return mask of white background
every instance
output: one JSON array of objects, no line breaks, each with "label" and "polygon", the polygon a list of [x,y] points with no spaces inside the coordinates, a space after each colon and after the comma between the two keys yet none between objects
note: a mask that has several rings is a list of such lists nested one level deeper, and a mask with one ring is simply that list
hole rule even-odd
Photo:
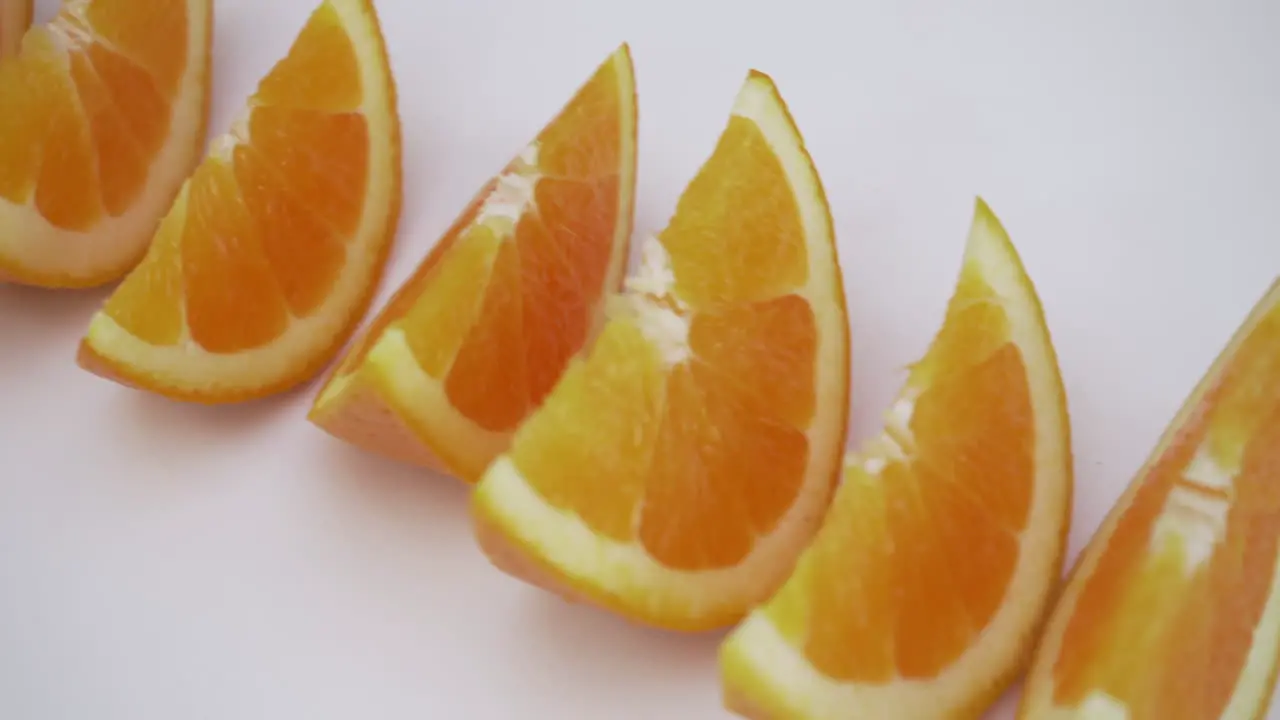
[{"label": "white background", "polygon": [[[1073,423],[1077,490],[1071,552],[1081,547],[1200,375],[1280,268],[1280,5],[1272,0],[1005,2],[594,0],[380,0],[405,126],[406,210],[383,299],[410,270],[475,190],[532,136],[620,40],[633,44],[641,109],[637,231],[660,229],[686,181],[710,151],[748,67],[773,75],[809,143],[833,206],[851,312],[854,365],[852,442],[873,434],[904,373],[934,334],[955,277],[975,193],[988,199],[1012,235],[1041,294],[1065,377]],[[714,636],[689,637],[642,630],[595,611],[566,605],[497,574],[472,545],[462,486],[350,450],[303,421],[314,386],[278,399],[230,409],[191,407],[137,394],[92,377],[73,366],[75,344],[104,292],[55,294],[0,286],[0,718],[7,720],[506,719],[699,720],[720,718]],[[283,54],[311,8],[310,0],[217,0],[213,130],[223,129],[260,76]],[[1011,717],[1008,699],[992,716]]]}]

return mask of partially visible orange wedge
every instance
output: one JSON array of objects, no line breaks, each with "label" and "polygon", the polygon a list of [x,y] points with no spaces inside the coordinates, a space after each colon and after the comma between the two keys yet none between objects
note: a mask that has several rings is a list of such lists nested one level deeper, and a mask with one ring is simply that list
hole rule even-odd
[{"label": "partially visible orange wedge", "polygon": [[395,91],[371,0],[326,0],[312,15],[286,57],[266,76],[231,132],[217,139],[161,224],[146,258],[123,282],[94,317],[78,354],[81,365],[106,377],[174,398],[212,403],[243,400],[278,392],[313,377],[336,353],[366,309],[380,275],[396,227],[401,199],[400,134]]},{"label": "partially visible orange wedge", "polygon": [[1280,284],[1278,280],[1260,301],[1184,404],[1150,457],[1081,555],[1041,640],[1024,695],[1020,716],[1027,719],[1094,718],[1145,720],[1258,719],[1266,716],[1280,658]]},{"label": "partially visible orange wedge", "polygon": [[474,482],[490,461],[508,446],[512,432],[543,399],[560,376],[568,359],[599,330],[603,297],[619,288],[632,227],[636,140],[635,90],[629,49],[624,44],[604,62],[562,110],[510,164],[480,192],[354,346],[316,401],[309,418],[329,433],[377,453],[454,474]]},{"label": "partially visible orange wedge", "polygon": [[848,326],[832,226],[820,179],[772,80],[754,71],[743,85],[715,151],[688,186],[668,227],[642,248],[643,265],[610,304],[609,319],[594,346],[573,361],[544,403],[517,432],[511,449],[488,468],[474,493],[472,509],[482,549],[500,569],[568,597],[586,600],[647,624],[686,631],[729,625],[777,587],[814,531],[837,478],[848,409]]},{"label": "partially visible orange wedge", "polygon": [[[0,258],[0,280],[50,287],[88,287],[118,279],[140,260],[157,225],[200,156],[207,121],[213,0],[67,0],[52,23],[30,29],[23,40],[20,53],[0,64]],[[23,12],[22,2],[0,1],[6,12]]]},{"label": "partially visible orange wedge", "polygon": [[33,0],[0,0],[0,61],[17,53],[19,49],[23,35],[31,23],[33,12]]},{"label": "partially visible orange wedge", "polygon": [[1005,231],[986,205],[978,201],[960,277],[940,331],[924,358],[914,365],[880,435],[846,460],[844,481],[819,532],[780,591],[736,629],[720,650],[726,706],[745,717],[823,720],[882,720],[890,718],[978,718],[1023,668],[1060,575],[1071,506],[1072,467],[1064,390],[1038,298]]}]

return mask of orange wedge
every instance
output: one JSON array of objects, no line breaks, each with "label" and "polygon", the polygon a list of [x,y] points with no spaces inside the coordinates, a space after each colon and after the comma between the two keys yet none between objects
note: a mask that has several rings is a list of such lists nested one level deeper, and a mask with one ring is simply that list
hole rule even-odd
[{"label": "orange wedge", "polygon": [[33,11],[33,0],[0,0],[0,61],[16,54],[20,47],[22,37],[32,21]]},{"label": "orange wedge", "polygon": [[79,352],[80,365],[108,378],[178,399],[215,403],[243,400],[275,393],[313,377],[336,353],[366,309],[379,277],[396,227],[400,204],[400,139],[395,92],[375,11],[369,0],[326,0],[312,15],[289,52],[262,81],[231,131],[215,140],[161,225],[144,260],[123,282],[94,317]]},{"label": "orange wedge", "polygon": [[374,452],[474,480],[509,443],[512,432],[558,380],[568,359],[600,328],[603,296],[619,288],[632,227],[636,137],[635,90],[629,51],[625,44],[612,54],[541,133],[478,194],[350,351],[315,403],[309,418],[328,433]]},{"label": "orange wedge", "polygon": [[[50,287],[86,287],[116,280],[140,260],[158,223],[198,160],[207,122],[213,0],[67,0],[52,23],[28,30],[18,54],[0,64],[0,248],[0,280]],[[25,12],[21,1],[0,0],[5,12]],[[5,33],[14,32],[7,16],[0,20]]]},{"label": "orange wedge", "polygon": [[1280,284],[1278,280],[1256,307],[1188,399],[1141,470],[1082,553],[1040,641],[1019,714],[1024,718],[1115,718],[1177,720],[1262,718],[1266,715],[1280,657],[1280,403]]},{"label": "orange wedge", "polygon": [[905,718],[978,718],[1023,667],[1060,574],[1071,507],[1072,469],[1067,411],[1055,355],[1034,288],[999,221],[979,199],[958,283],[941,329],[924,358],[914,366],[879,435],[845,460],[844,480],[817,535],[782,588],[729,636],[720,652],[726,706],[745,717],[823,720]]},{"label": "orange wedge", "polygon": [[729,625],[775,589],[813,533],[837,478],[848,409],[848,326],[831,221],[818,175],[773,81],[753,71],[740,91],[715,151],[687,188],[668,227],[642,247],[642,267],[610,301],[609,319],[590,351],[571,361],[561,381],[515,435],[511,450],[488,467],[474,494],[472,510],[481,547],[499,569],[570,598],[589,601],[645,624],[690,631]]}]

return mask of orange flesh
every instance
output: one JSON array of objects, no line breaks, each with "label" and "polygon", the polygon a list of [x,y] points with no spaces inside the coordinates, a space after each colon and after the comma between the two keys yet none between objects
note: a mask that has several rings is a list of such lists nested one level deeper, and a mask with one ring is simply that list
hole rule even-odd
[{"label": "orange flesh", "polygon": [[[602,71],[538,139],[540,179],[534,189],[536,211],[523,214],[490,272],[482,313],[445,378],[446,393],[456,408],[483,428],[495,431],[512,431],[532,407],[541,403],[570,357],[586,340],[590,321],[589,312],[600,297],[612,251],[618,214],[620,143],[616,75]],[[434,330],[420,325],[411,331],[428,337]]]},{"label": "orange flesh", "polygon": [[490,269],[488,289],[480,306],[477,319],[471,331],[463,341],[445,383],[446,391],[455,408],[484,428],[499,430],[514,426],[526,413],[529,396],[524,349],[523,304],[519,252],[516,243],[504,242],[498,246]]},{"label": "orange flesh", "polygon": [[[460,413],[484,429],[497,432],[511,431],[543,400],[575,351],[586,341],[592,322],[592,313],[601,298],[617,232],[623,146],[619,77],[612,61],[603,65],[538,137],[533,202],[515,222],[487,218],[476,224],[483,202],[496,185],[491,183],[472,203],[375,322],[365,337],[375,339],[391,326],[401,329],[423,372],[442,381],[447,398]],[[367,342],[343,366],[351,371],[369,350]]]},{"label": "orange flesh", "polygon": [[[106,303],[106,310],[116,322],[143,341],[162,346],[176,344],[181,340],[184,326],[181,240],[185,227],[185,212],[171,212],[162,221],[143,261],[118,287]],[[175,207],[183,207],[186,201],[185,193],[176,200]]]},{"label": "orange flesh", "polygon": [[[1053,672],[1055,705],[1076,707],[1094,692],[1102,692],[1127,705],[1131,717],[1190,718],[1219,717],[1228,704],[1244,665],[1274,579],[1280,517],[1280,382],[1280,308],[1274,308],[1233,354],[1217,385],[1211,389],[1165,453],[1148,469],[1076,602]],[[1205,453],[1222,469],[1234,475],[1225,488],[1206,484],[1191,467],[1197,453]],[[1184,537],[1216,532],[1217,542],[1202,561],[1191,553],[1199,546]]]},{"label": "orange flesh", "polygon": [[31,29],[16,60],[0,68],[0,160],[0,197],[18,204],[33,202],[37,211],[54,226],[68,230],[89,230],[106,216],[119,216],[129,209],[145,185],[148,170],[168,133],[172,103],[186,65],[187,9],[185,0],[92,0],[83,7],[83,21],[65,7],[49,26]]},{"label": "orange flesh", "polygon": [[1019,554],[1019,535],[1028,522],[1034,476],[1033,456],[1035,432],[1025,366],[1019,349],[1009,341],[1008,322],[992,291],[972,268],[967,268],[949,308],[946,322],[925,359],[913,368],[906,388],[915,405],[906,427],[890,422],[875,449],[847,466],[844,481],[808,555],[766,611],[785,638],[802,650],[819,672],[838,681],[884,683],[898,678],[927,679],[938,675],[970,647],[994,616],[1012,577]]},{"label": "orange flesh", "polygon": [[22,37],[32,20],[33,5],[32,0],[0,0],[0,60],[10,57],[18,52]]},{"label": "orange flesh", "polygon": [[806,431],[814,416],[817,322],[807,301],[794,294],[807,280],[807,249],[798,210],[782,168],[755,124],[735,116],[722,137],[717,150],[683,196],[674,219],[661,238],[675,272],[674,297],[634,299],[669,308],[689,324],[688,356],[670,365],[647,336],[639,318],[626,316],[611,319],[588,357],[572,362],[562,382],[516,435],[511,457],[528,482],[552,505],[574,512],[593,530],[618,542],[637,542],[658,562],[673,569],[696,570],[734,566],[750,552],[756,536],[768,533],[794,501],[804,477],[809,454]]},{"label": "orange flesh", "polygon": [[366,118],[359,113],[361,77],[355,53],[335,11],[326,3],[315,12],[286,57],[266,76],[249,105],[247,135],[226,152],[215,152],[194,172],[185,189],[186,202],[175,205],[142,265],[126,279],[105,306],[106,313],[131,334],[153,345],[173,345],[180,340],[183,320],[193,341],[213,353],[232,353],[265,345],[284,333],[292,319],[305,317],[318,309],[340,275],[346,258],[346,245],[356,232],[362,213],[368,169],[368,135]]},{"label": "orange flesh", "polygon": [[[406,338],[425,371],[435,377],[441,376],[474,320],[474,308],[478,306],[479,294],[473,289],[484,284],[496,244],[496,238],[488,227],[471,228],[471,224],[492,184],[479,193],[441,238],[411,276],[396,291],[386,306],[372,321],[343,359],[338,374],[346,374],[358,368],[379,337],[391,326],[412,313],[419,318],[406,321],[406,327],[436,329],[434,337],[416,333],[407,333]],[[467,233],[483,233],[486,237],[462,244],[468,249],[464,259],[457,261],[460,267],[445,274],[440,270],[452,249]],[[438,290],[436,298],[427,300],[423,294]],[[443,329],[447,322],[450,329]]]},{"label": "orange flesh", "polygon": [[677,293],[683,300],[699,308],[777,297],[806,285],[808,278],[807,251],[797,203],[777,161],[760,132],[748,119],[732,116],[710,160],[681,196],[674,218],[661,236],[678,279]]}]

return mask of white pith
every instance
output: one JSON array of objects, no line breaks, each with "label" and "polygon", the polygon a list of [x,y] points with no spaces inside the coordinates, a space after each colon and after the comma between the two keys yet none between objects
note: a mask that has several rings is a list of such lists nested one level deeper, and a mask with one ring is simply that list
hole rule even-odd
[{"label": "white pith", "polygon": [[[511,433],[488,431],[457,410],[447,396],[443,382],[450,368],[446,367],[439,378],[429,375],[420,365],[409,344],[399,321],[391,323],[372,343],[371,348],[359,366],[344,368],[332,378],[316,400],[313,415],[322,416],[332,408],[341,406],[345,393],[360,382],[372,383],[386,402],[392,403],[423,444],[451,473],[470,479],[478,477],[485,465],[477,465],[477,458],[491,458],[507,447]],[[610,58],[619,79],[621,122],[619,128],[620,156],[617,221],[612,240],[614,250],[607,269],[598,306],[592,310],[591,335],[603,324],[604,304],[625,271],[627,240],[631,230],[634,184],[634,87],[628,53],[620,49]],[[538,165],[538,146],[536,141],[525,147],[496,181],[472,224],[486,224],[503,238],[509,236],[523,212],[534,207],[534,191],[541,174]],[[442,273],[451,260],[448,253],[439,260]]]},{"label": "white pith", "polygon": [[248,143],[250,139],[250,133],[249,129],[252,107],[247,103],[231,121],[227,131],[216,136],[210,141],[207,156],[229,162],[233,162],[235,149],[240,145]]},{"label": "white pith", "polygon": [[[1093,692],[1077,707],[1059,707],[1053,701],[1054,682],[1053,671],[1063,647],[1063,636],[1083,589],[1083,582],[1093,575],[1120,522],[1133,502],[1143,479],[1167,451],[1194,414],[1202,410],[1202,404],[1210,390],[1217,384],[1235,352],[1263,319],[1280,308],[1280,281],[1258,303],[1193,390],[1166,429],[1147,460],[1106,517],[1083,552],[1046,626],[1027,680],[1019,717],[1055,720],[1106,720],[1130,717],[1129,709],[1119,700],[1100,692]],[[1253,632],[1253,640],[1230,700],[1219,720],[1254,720],[1265,714],[1280,649],[1280,557],[1276,557],[1271,583],[1261,617]],[[1208,487],[1222,484],[1224,468],[1194,457],[1182,474],[1188,481]],[[1109,715],[1093,713],[1093,708],[1107,708]]]},{"label": "white pith", "polygon": [[[333,346],[336,337],[349,326],[354,308],[367,291],[370,279],[377,272],[381,245],[388,241],[389,210],[395,202],[396,154],[394,146],[396,111],[380,44],[372,39],[378,37],[376,22],[359,0],[328,0],[351,37],[362,77],[363,103],[360,109],[368,121],[369,154],[363,214],[352,238],[346,245],[346,262],[326,299],[307,317],[293,317],[284,333],[267,345],[234,353],[211,353],[196,343],[184,326],[183,336],[176,345],[156,346],[136,338],[101,310],[92,319],[86,339],[92,348],[115,363],[149,376],[154,383],[177,390],[205,394],[246,391],[275,384]],[[183,212],[181,196],[172,212]]]},{"label": "white pith", "polygon": [[[816,720],[869,720],[885,718],[912,720],[959,717],[1006,680],[1022,659],[1059,576],[1066,506],[1070,504],[1069,443],[1057,364],[1038,304],[1005,233],[991,217],[980,211],[975,218],[963,262],[976,269],[998,297],[1009,321],[1011,341],[1020,348],[1027,372],[1033,416],[1036,424],[1035,487],[1027,523],[1020,537],[1019,557],[999,610],[960,657],[934,677],[926,680],[896,679],[881,684],[846,682],[830,678],[814,667],[801,650],[786,640],[763,609],[755,610],[730,636],[721,651],[726,686],[759,706],[788,717]],[[875,474],[914,445],[907,422],[914,409],[913,389],[908,387],[886,414],[885,430],[860,452],[848,456],[847,465]],[[798,562],[811,562],[807,552]],[[821,626],[811,626],[811,632],[821,632]]]},{"label": "white pith", "polygon": [[654,347],[668,368],[689,359],[691,355],[688,339],[690,324],[687,305],[675,295],[675,277],[669,256],[661,242],[655,236],[649,235],[642,240],[640,265],[636,272],[624,281],[625,292],[611,298],[612,316],[630,318]]},{"label": "white pith", "polygon": [[1226,534],[1228,514],[1234,494],[1233,489],[1239,468],[1225,468],[1214,456],[1207,439],[1196,452],[1182,474],[1185,485],[1179,484],[1171,490],[1152,531],[1149,546],[1152,553],[1158,555],[1163,548],[1176,546],[1184,560],[1183,571],[1188,577],[1211,558],[1216,545]]},{"label": "white pith", "polygon": [[1155,556],[1176,548],[1183,561],[1182,569],[1184,576],[1189,578],[1195,571],[1212,557],[1216,545],[1225,535],[1230,501],[1223,497],[1208,496],[1176,486],[1170,493],[1149,539],[1149,551]]},{"label": "white pith", "polygon": [[[840,309],[841,286],[830,223],[820,187],[798,135],[770,80],[753,74],[738,95],[731,113],[754,122],[780,161],[800,209],[809,260],[808,285],[796,293],[807,299],[815,315],[818,335],[815,415],[807,432],[812,457],[799,495],[769,535],[758,538],[750,554],[735,567],[698,571],[675,570],[657,563],[641,544],[617,542],[597,533],[576,515],[548,504],[528,483],[507,456],[500,457],[487,471],[474,496],[475,511],[504,533],[509,540],[568,580],[571,585],[624,606],[628,614],[650,622],[692,628],[739,615],[788,568],[798,545],[809,538],[812,520],[825,506],[843,438],[847,380],[848,329]],[[652,278],[641,272],[640,289],[649,281],[657,291],[664,288],[663,261],[651,252]],[[647,329],[658,336],[679,334],[674,322]]]},{"label": "white pith", "polygon": [[513,228],[527,210],[534,206],[534,198],[535,190],[540,174],[537,167],[538,155],[538,144],[534,142],[525,147],[517,156],[510,169],[497,177],[493,189],[485,199],[474,223],[496,222],[509,231]]},{"label": "white pith", "polygon": [[[104,275],[120,274],[143,254],[158,221],[170,206],[176,192],[197,162],[207,108],[208,44],[211,7],[210,0],[188,0],[186,70],[172,99],[169,135],[151,163],[144,186],[129,210],[118,216],[105,215],[90,231],[71,231],[54,226],[35,209],[34,198],[20,205],[0,197],[0,264],[11,264],[35,276],[52,278],[58,283],[72,286],[102,281]],[[65,47],[76,39],[64,32],[50,32],[50,36]]]}]

